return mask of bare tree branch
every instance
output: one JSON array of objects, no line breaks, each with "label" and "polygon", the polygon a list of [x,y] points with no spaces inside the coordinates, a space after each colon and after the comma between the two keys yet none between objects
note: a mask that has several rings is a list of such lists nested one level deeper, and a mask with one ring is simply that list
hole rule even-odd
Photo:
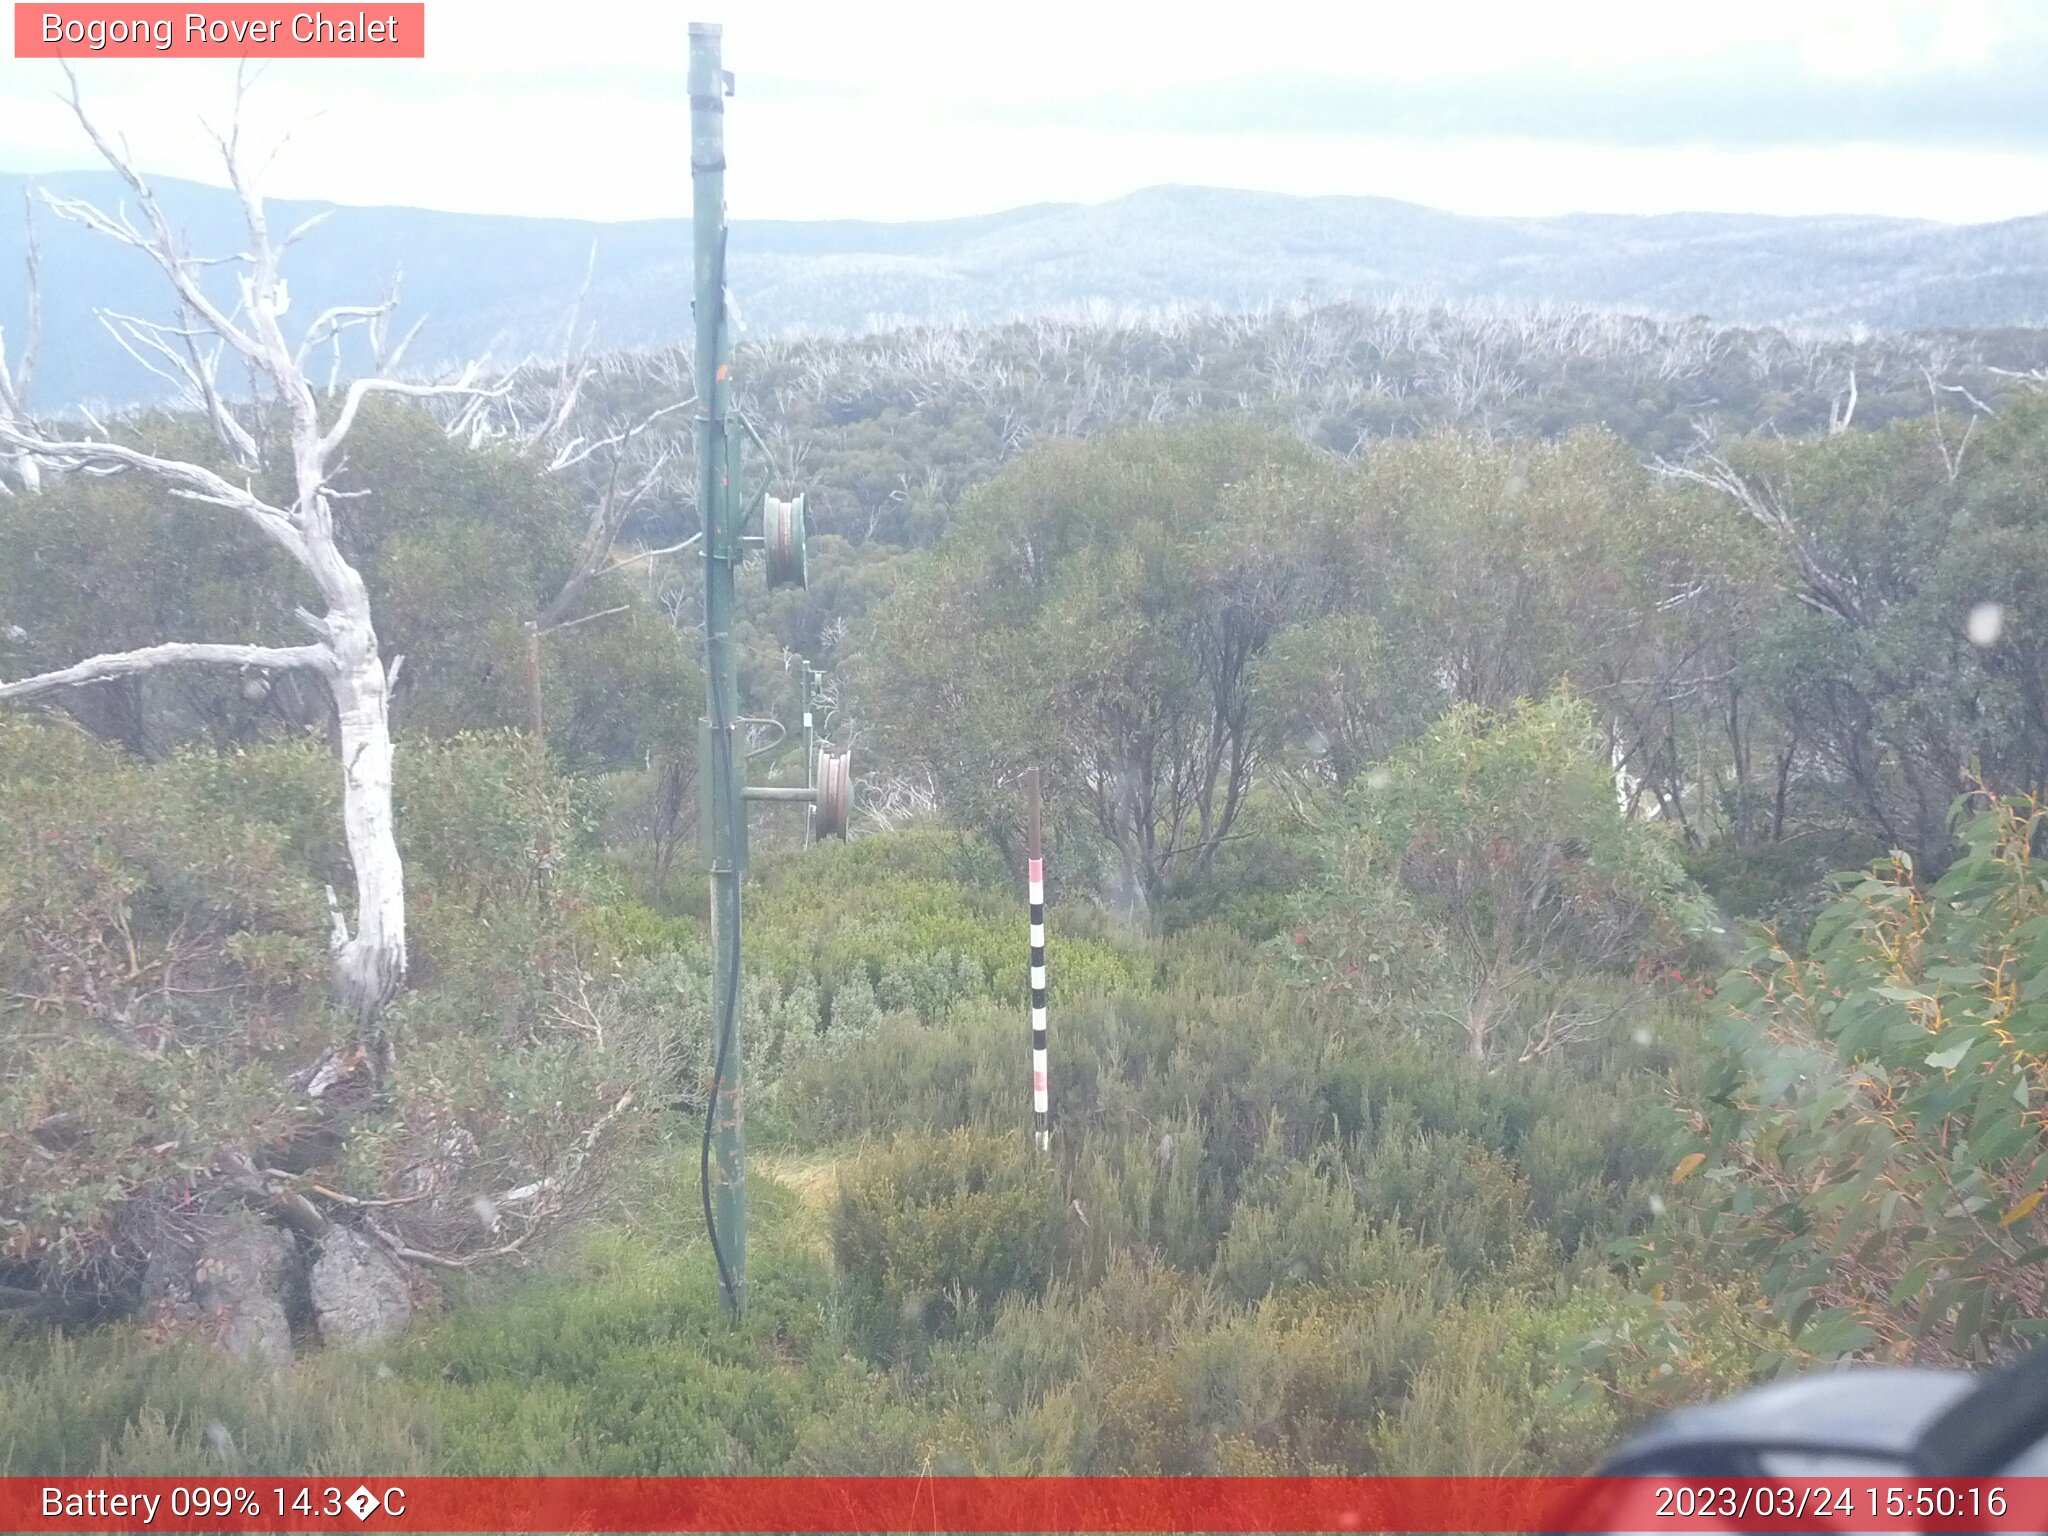
[{"label": "bare tree branch", "polygon": [[375,392],[421,399],[437,399],[457,397],[496,398],[508,392],[510,383],[488,386],[472,384],[465,379],[443,384],[413,383],[378,377],[358,379],[351,383],[338,418],[318,444],[323,455],[331,454],[347,435],[364,399]]},{"label": "bare tree branch", "polygon": [[695,546],[702,537],[701,531],[674,544],[653,549],[643,550],[620,558],[596,574],[601,576],[625,569],[635,564],[686,550]]},{"label": "bare tree branch", "polygon": [[[45,199],[57,212],[145,252],[164,274],[184,303],[203,318],[216,333],[259,367],[266,362],[261,346],[207,296],[197,281],[193,262],[187,255],[151,189],[135,169],[129,157],[106,140],[85,110],[75,74],[68,62],[63,65],[69,88],[67,103],[99,154],[132,191],[151,229],[146,236],[124,217],[117,222],[84,200],[64,198],[45,192]],[[260,220],[251,231],[260,231]]]},{"label": "bare tree branch", "polygon": [[155,455],[107,440],[46,438],[0,419],[0,444],[29,454],[46,463],[68,470],[116,469],[142,471],[165,481],[190,498],[240,511],[266,536],[303,564],[310,560],[309,548],[292,514],[261,499],[245,487],[237,487],[206,467]]},{"label": "bare tree branch", "polygon": [[336,305],[323,311],[308,328],[294,354],[294,361],[303,366],[310,352],[322,343],[337,338],[349,329],[367,325],[391,312],[397,302],[395,295],[379,305]]},{"label": "bare tree branch", "polygon": [[619,605],[587,614],[574,619],[563,620],[541,628],[539,632],[544,635],[564,630],[627,612],[629,605]]},{"label": "bare tree branch", "polygon": [[620,466],[615,462],[604,491],[590,517],[574,568],[536,624],[543,633],[562,626],[563,619],[609,554],[624,522],[661,478],[668,464],[668,454],[662,453],[631,488],[620,490]]},{"label": "bare tree branch", "polygon": [[1929,389],[1932,409],[1931,416],[1938,451],[1943,461],[1949,485],[1956,483],[1978,419],[1975,415],[1967,421],[1960,442],[1951,448],[1943,422],[1941,394],[1945,392],[1961,393],[1981,415],[1995,414],[1962,385],[1947,386],[1941,385],[1932,369],[1923,365],[1921,371]]},{"label": "bare tree branch", "polygon": [[1663,478],[1711,489],[1735,502],[1749,517],[1778,538],[1791,557],[1805,590],[1805,600],[1812,606],[1829,611],[1858,628],[1866,627],[1867,620],[1852,582],[1827,570],[1812,542],[1791,516],[1779,491],[1764,480],[1745,475],[1717,451],[1705,446],[1681,463],[1657,459],[1651,467]]},{"label": "bare tree branch", "polygon": [[[655,410],[629,428],[615,431],[585,444],[581,438],[559,450],[548,466],[551,471],[561,471],[582,463],[600,452],[630,443],[653,427],[655,423],[670,415],[694,406],[696,402],[693,396]],[[551,425],[550,430],[558,429],[557,425]]]},{"label": "bare tree branch", "polygon": [[130,651],[103,654],[63,668],[10,683],[0,683],[0,700],[25,698],[67,687],[103,681],[181,664],[225,665],[271,671],[305,668],[324,671],[332,667],[333,657],[325,646],[272,647],[224,643],[169,642]]}]

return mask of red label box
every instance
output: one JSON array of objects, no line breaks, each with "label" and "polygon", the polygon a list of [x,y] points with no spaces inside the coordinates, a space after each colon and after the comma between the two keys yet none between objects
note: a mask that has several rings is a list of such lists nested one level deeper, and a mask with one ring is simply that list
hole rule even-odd
[{"label": "red label box", "polygon": [[31,3],[19,0],[14,4],[14,53],[16,58],[353,58],[416,59],[425,57],[425,3],[378,0],[356,6],[257,3],[171,4],[147,3]]},{"label": "red label box", "polygon": [[232,1479],[0,1477],[0,1530],[49,1533],[356,1532],[387,1536],[408,1532],[813,1533],[1249,1533],[1655,1532],[1673,1536],[1713,1533],[2038,1532],[2048,1529],[2048,1478],[1928,1480],[1899,1477],[1766,1479],[1414,1477],[1096,1477],[301,1478],[244,1476]]}]

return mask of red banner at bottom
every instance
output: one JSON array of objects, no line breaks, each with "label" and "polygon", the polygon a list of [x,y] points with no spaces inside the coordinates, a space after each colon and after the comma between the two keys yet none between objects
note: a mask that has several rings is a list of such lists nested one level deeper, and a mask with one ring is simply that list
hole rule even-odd
[{"label": "red banner at bottom", "polygon": [[0,1530],[19,1532],[877,1532],[1671,1532],[2048,1531],[2048,1477],[1981,1480],[1862,1479],[1510,1478],[544,1478],[13,1478],[0,1478]]}]

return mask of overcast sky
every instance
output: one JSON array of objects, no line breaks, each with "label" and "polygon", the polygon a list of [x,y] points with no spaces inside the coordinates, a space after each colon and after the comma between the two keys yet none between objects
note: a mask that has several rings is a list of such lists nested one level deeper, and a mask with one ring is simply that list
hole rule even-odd
[{"label": "overcast sky", "polygon": [[[279,61],[267,65],[249,111],[259,137],[291,132],[263,183],[272,195],[608,220],[677,215],[687,211],[686,25],[693,13],[725,24],[726,65],[738,78],[728,120],[729,196],[735,217],[947,217],[1048,200],[1095,201],[1161,182],[1394,196],[1475,214],[1716,210],[1777,213],[1874,212],[1966,222],[2048,211],[2048,0],[1266,0],[1235,4],[1046,0],[1010,5],[841,0],[429,0],[425,61]],[[233,66],[173,59],[81,63],[88,103],[156,172],[218,180],[198,119],[225,115]],[[56,64],[0,62],[0,170],[44,171],[88,165],[78,129],[55,99]]]}]

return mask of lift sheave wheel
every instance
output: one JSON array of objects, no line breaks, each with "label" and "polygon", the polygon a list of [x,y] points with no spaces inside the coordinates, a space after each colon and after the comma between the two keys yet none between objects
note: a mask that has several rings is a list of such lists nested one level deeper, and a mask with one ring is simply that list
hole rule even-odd
[{"label": "lift sheave wheel", "polygon": [[787,587],[807,587],[807,573],[804,500],[801,494],[790,501],[769,497],[764,500],[763,523],[768,585],[772,588]]},{"label": "lift sheave wheel", "polygon": [[836,753],[821,749],[817,755],[815,829],[818,839],[833,836],[846,840],[850,825],[851,799],[850,752]]}]

